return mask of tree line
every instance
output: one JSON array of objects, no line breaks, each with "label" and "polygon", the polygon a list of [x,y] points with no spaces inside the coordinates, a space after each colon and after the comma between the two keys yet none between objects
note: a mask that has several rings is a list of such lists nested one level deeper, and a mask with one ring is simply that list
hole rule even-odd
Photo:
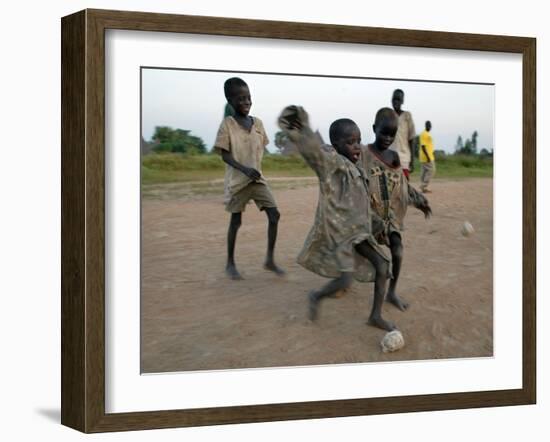
[{"label": "tree line", "polygon": [[[190,130],[176,129],[166,126],[156,126],[154,133],[149,142],[142,141],[142,151],[153,151],[159,153],[165,152],[191,154],[203,154],[207,153],[207,147],[203,140],[198,136],[192,135]],[[455,154],[466,155],[493,156],[493,149],[490,150],[483,148],[478,151],[478,133],[476,129],[470,138],[464,140],[460,134],[455,145]],[[284,132],[280,131],[275,134],[274,143],[282,154],[288,154],[297,153],[296,148]],[[415,150],[417,150],[418,143],[416,143]],[[441,154],[444,151],[437,151]]]},{"label": "tree line", "polygon": [[478,144],[477,142],[478,134],[477,130],[473,132],[472,136],[464,141],[461,135],[458,136],[457,141],[455,145],[455,153],[460,154],[466,155],[470,155],[493,156],[493,149],[489,150],[483,147],[478,153]]},{"label": "tree line", "polygon": [[200,136],[192,135],[190,130],[176,129],[166,126],[156,126],[154,133],[149,142],[144,142],[147,146],[144,150],[148,151],[151,150],[158,153],[173,152],[171,153],[198,154],[203,154],[207,153],[206,145]]}]

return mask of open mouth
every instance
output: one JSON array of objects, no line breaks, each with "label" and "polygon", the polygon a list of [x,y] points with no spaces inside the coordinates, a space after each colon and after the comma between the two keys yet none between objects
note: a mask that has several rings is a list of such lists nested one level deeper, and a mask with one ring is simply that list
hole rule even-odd
[{"label": "open mouth", "polygon": [[351,157],[353,162],[357,162],[359,158],[360,154],[357,152],[353,152],[355,153],[352,153]]}]

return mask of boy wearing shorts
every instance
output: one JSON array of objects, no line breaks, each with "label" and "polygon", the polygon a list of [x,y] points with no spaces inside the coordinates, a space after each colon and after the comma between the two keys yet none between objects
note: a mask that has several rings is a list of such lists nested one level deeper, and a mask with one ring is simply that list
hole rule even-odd
[{"label": "boy wearing shorts", "polygon": [[266,213],[268,220],[268,240],[267,255],[263,267],[279,275],[283,275],[284,271],[274,263],[274,251],[277,235],[278,223],[280,216],[275,200],[267,182],[261,172],[261,164],[264,151],[269,141],[260,118],[250,116],[249,112],[252,104],[250,92],[247,84],[240,78],[234,77],[228,79],[224,84],[224,92],[228,103],[234,111],[234,115],[230,115],[224,118],[218,131],[214,147],[221,153],[223,160],[226,164],[225,183],[225,208],[231,215],[227,238],[227,256],[226,273],[232,280],[243,279],[235,265],[234,253],[237,233],[242,221],[242,213],[250,200],[254,200],[258,208]]}]

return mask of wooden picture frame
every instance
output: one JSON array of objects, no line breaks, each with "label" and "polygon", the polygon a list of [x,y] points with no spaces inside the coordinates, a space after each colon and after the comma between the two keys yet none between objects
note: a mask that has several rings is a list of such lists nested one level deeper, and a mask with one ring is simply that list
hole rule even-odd
[{"label": "wooden picture frame", "polygon": [[[100,10],[84,10],[62,19],[62,338],[62,424],[84,432],[99,432],[332,417],[531,404],[536,400],[536,40],[532,38],[285,22]],[[105,408],[105,83],[105,33],[107,29],[133,30],[364,44],[500,52],[521,54],[523,73],[523,288],[522,385],[519,389],[338,400],[122,413],[106,413]]]}]

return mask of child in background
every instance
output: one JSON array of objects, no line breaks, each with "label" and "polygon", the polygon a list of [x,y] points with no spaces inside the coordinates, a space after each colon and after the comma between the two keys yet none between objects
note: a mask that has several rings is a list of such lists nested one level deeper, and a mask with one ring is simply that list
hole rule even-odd
[{"label": "child in background", "polygon": [[423,193],[431,193],[429,186],[431,180],[435,174],[436,169],[435,162],[433,139],[430,133],[432,126],[431,121],[425,121],[425,130],[420,134],[419,139],[420,150],[419,151],[419,160],[421,164],[421,184],[420,188]]},{"label": "child in background", "polygon": [[402,105],[404,104],[404,92],[400,89],[395,89],[392,95],[392,105],[394,110],[398,116],[398,128],[390,149],[395,151],[399,156],[402,169],[407,180],[409,180],[409,175],[414,171],[414,156],[413,149],[415,134],[415,127],[411,113],[402,109]]}]

